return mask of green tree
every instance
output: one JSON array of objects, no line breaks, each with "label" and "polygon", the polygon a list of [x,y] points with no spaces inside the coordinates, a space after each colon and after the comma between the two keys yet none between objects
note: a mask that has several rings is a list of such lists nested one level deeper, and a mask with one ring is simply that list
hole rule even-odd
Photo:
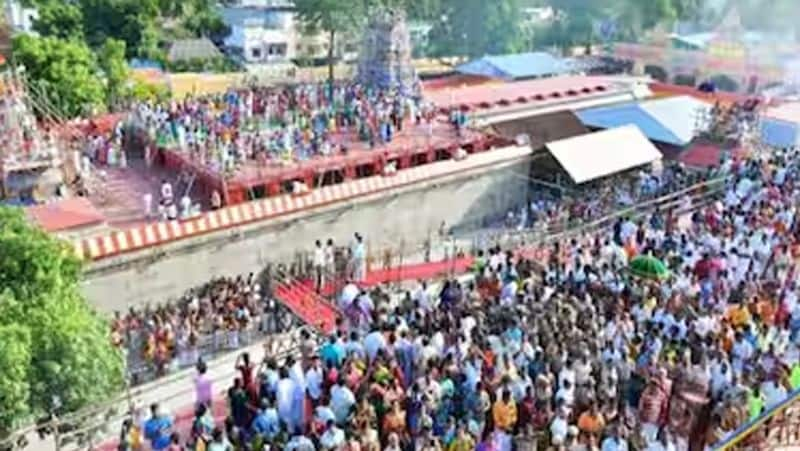
[{"label": "green tree", "polygon": [[125,57],[126,51],[126,46],[124,41],[108,38],[98,52],[99,64],[105,75],[106,80],[108,104],[111,106],[122,99],[124,87],[128,80],[130,71]]},{"label": "green tree", "polygon": [[356,26],[359,17],[363,16],[365,3],[352,0],[295,0],[295,5],[298,16],[308,32],[325,32],[328,36],[328,53],[327,58],[329,79],[332,83],[334,77],[335,49],[337,32],[345,31]]},{"label": "green tree", "polygon": [[[30,397],[30,386],[28,375],[31,359],[31,335],[28,329],[19,325],[2,325],[0,329],[0,437],[4,437],[14,429],[19,421],[29,415],[30,411],[29,401]],[[0,295],[0,305],[5,302],[5,298]]]},{"label": "green tree", "polygon": [[49,102],[57,107],[63,116],[75,117],[104,107],[106,94],[99,75],[99,69],[94,55],[86,45],[78,41],[68,41],[50,37],[41,38],[28,35],[17,35],[12,42],[12,54],[17,64],[24,66],[29,80],[39,92],[49,95]]},{"label": "green tree", "polygon": [[160,102],[167,101],[170,95],[169,88],[163,84],[150,83],[140,80],[133,80],[126,93],[126,96],[140,102]]},{"label": "green tree", "polygon": [[183,26],[195,36],[201,36],[208,37],[214,41],[218,41],[222,39],[230,33],[230,29],[224,22],[221,16],[214,10],[206,10],[202,11],[196,11],[187,16],[184,20]]},{"label": "green tree", "polygon": [[83,27],[83,12],[77,5],[61,0],[47,0],[41,1],[37,4],[38,17],[33,21],[33,27],[36,32],[43,36],[55,37],[65,39],[75,39],[82,40],[84,36]]},{"label": "green tree", "polygon": [[[124,382],[124,364],[121,355],[111,343],[107,323],[92,310],[80,292],[79,283],[81,264],[70,245],[29,224],[20,209],[1,207],[0,214],[0,285],[5,288],[0,298],[0,388],[0,421],[9,421],[10,412],[40,414],[50,410],[56,396],[65,410],[71,411],[102,400],[117,392]],[[14,425],[4,424],[6,428]]]},{"label": "green tree", "polygon": [[152,52],[157,43],[153,44],[151,35],[153,31],[158,29],[159,7],[157,0],[78,0],[84,16],[84,29],[88,44],[93,48],[100,48],[108,37],[125,41],[127,57],[141,56]]},{"label": "green tree", "polygon": [[519,0],[499,0],[495,2],[488,2],[481,0],[442,0],[440,13],[431,33],[432,53],[439,57],[453,56],[478,57],[488,54],[501,54],[518,52],[524,48],[524,35],[522,31],[522,17]]}]

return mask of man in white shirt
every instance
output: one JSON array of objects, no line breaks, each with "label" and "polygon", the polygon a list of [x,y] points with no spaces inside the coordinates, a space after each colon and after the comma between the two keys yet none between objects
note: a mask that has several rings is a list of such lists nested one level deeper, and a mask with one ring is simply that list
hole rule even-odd
[{"label": "man in white shirt", "polygon": [[350,413],[351,408],[356,402],[355,398],[351,390],[347,386],[340,382],[337,382],[331,389],[331,399],[330,403],[333,411],[336,416],[336,424],[345,424]]},{"label": "man in white shirt", "polygon": [[184,195],[180,201],[181,212],[180,213],[182,219],[187,219],[191,217],[192,211],[192,204],[191,199],[188,195]]},{"label": "man in white shirt", "polygon": [[557,402],[560,400],[567,406],[571,408],[573,406],[575,397],[574,392],[575,392],[573,384],[568,380],[564,380],[562,385],[555,394],[555,398]]},{"label": "man in white shirt", "polygon": [[153,213],[152,209],[153,199],[153,195],[148,192],[143,195],[143,207],[145,219],[150,219]]},{"label": "man in white shirt", "polygon": [[315,403],[318,402],[322,393],[322,385],[323,377],[322,370],[320,366],[319,358],[315,356],[310,363],[310,367],[306,370],[305,379],[307,386],[308,395]]},{"label": "man in white shirt", "polygon": [[566,414],[562,411],[559,411],[556,417],[551,423],[550,427],[551,439],[551,443],[556,446],[564,444],[567,436],[568,430],[569,425],[566,418]]},{"label": "man in white shirt", "polygon": [[343,430],[337,427],[333,421],[329,420],[325,431],[320,438],[320,445],[323,450],[337,450],[345,443],[345,435]]},{"label": "man in white shirt", "polygon": [[435,307],[432,303],[432,297],[429,291],[428,287],[427,282],[423,280],[424,281],[420,281],[420,285],[414,295],[413,300],[416,301],[420,308],[427,312],[431,311]]},{"label": "man in white shirt", "polygon": [[366,250],[363,238],[360,234],[356,233],[354,236],[355,240],[351,249],[351,255],[353,276],[354,280],[361,282],[365,281],[366,277],[366,266],[365,262],[366,258]]}]

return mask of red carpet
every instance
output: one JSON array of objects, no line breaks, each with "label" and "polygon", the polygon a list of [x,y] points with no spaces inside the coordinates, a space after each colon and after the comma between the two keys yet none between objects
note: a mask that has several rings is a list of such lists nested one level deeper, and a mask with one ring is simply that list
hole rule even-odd
[{"label": "red carpet", "polygon": [[[314,282],[310,280],[295,280],[297,281],[281,284],[275,290],[275,297],[284,304],[296,315],[306,323],[317,327],[326,334],[334,330],[336,320],[340,313],[337,308],[321,295],[314,290]],[[450,274],[461,274],[467,271],[473,261],[473,257],[464,257],[457,260],[425,263],[378,270],[368,272],[365,282],[359,283],[363,288],[391,282],[438,278]],[[329,296],[335,294],[337,284],[330,283],[320,291],[325,295]]]},{"label": "red carpet", "polygon": [[275,291],[276,298],[287,306],[292,312],[306,323],[317,327],[325,334],[331,333],[335,327],[335,322],[339,314],[338,310],[330,303],[305,283],[298,281],[288,284],[282,284],[277,287]]},{"label": "red carpet", "polygon": [[466,272],[474,260],[472,257],[464,257],[459,259],[454,260],[416,264],[394,268],[382,269],[368,272],[366,279],[362,285],[367,286],[372,286],[385,283],[423,279],[429,279],[442,277],[452,273],[456,275]]}]

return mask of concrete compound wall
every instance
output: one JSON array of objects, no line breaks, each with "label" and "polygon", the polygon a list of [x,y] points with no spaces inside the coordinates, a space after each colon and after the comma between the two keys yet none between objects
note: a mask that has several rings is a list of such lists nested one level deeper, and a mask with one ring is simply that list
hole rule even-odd
[{"label": "concrete compound wall", "polygon": [[339,244],[349,243],[355,231],[365,235],[369,247],[382,247],[392,245],[399,248],[401,241],[415,245],[421,243],[431,234],[436,234],[443,220],[450,227],[488,216],[500,215],[526,200],[530,160],[528,156],[479,170],[447,176],[417,185],[362,198],[347,204],[338,204],[264,222],[178,242],[150,250],[93,263],[86,272],[83,287],[90,302],[103,313],[173,299],[217,276],[233,276],[262,270],[268,263],[288,262],[298,251],[311,250],[314,240],[332,238]]}]

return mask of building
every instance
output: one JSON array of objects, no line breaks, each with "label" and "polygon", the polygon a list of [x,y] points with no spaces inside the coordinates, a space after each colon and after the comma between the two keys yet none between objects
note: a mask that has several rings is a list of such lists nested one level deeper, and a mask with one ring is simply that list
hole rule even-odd
[{"label": "building", "polygon": [[456,70],[459,74],[478,76],[489,78],[500,79],[508,81],[548,77],[566,74],[573,71],[569,62],[544,52],[527,53],[487,56],[468,62],[457,67]]},{"label": "building", "polygon": [[[223,20],[230,28],[231,32],[224,41],[224,45],[229,52],[239,57],[245,64],[253,65],[286,64],[296,62],[309,63],[323,63],[328,57],[329,42],[327,33],[306,34],[302,32],[292,3],[284,0],[241,0],[235,6],[222,8],[221,13]],[[334,53],[338,59],[354,60],[358,47],[350,36],[338,34],[340,44]]]},{"label": "building", "polygon": [[642,43],[616,43],[610,48],[609,55],[621,60],[632,62],[636,73],[647,73],[659,81],[694,86],[709,81],[720,90],[734,92],[757,93],[766,88],[783,83],[788,79],[794,79],[792,62],[796,60],[800,47],[792,37],[771,32],[762,32],[744,29],[737,8],[731,8],[720,24],[712,31],[688,34],[670,34],[658,29]]},{"label": "building", "polygon": [[240,7],[223,8],[221,12],[223,20],[230,28],[231,32],[224,40],[224,45],[230,52],[240,57],[245,63],[256,64],[290,61],[296,57],[296,42],[297,34],[295,30],[294,14],[289,7],[249,7]]},{"label": "building", "polygon": [[20,0],[6,0],[4,3],[4,13],[7,24],[8,24],[13,32],[32,33],[34,21],[38,18],[38,12],[36,8],[25,7]]}]

